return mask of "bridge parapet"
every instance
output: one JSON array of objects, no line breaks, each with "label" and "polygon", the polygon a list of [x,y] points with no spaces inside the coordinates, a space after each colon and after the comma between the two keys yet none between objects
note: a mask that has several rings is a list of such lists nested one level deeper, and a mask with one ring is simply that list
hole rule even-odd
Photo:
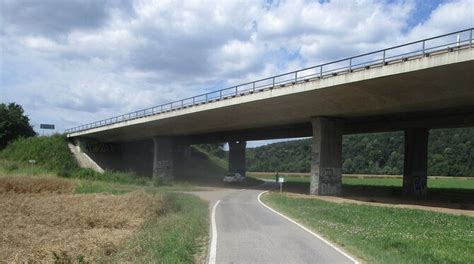
[{"label": "bridge parapet", "polygon": [[373,69],[417,59],[442,54],[459,50],[473,48],[473,34],[474,28],[458,31],[438,36],[404,44],[351,57],[322,64],[270,77],[249,82],[207,93],[160,105],[113,117],[68,129],[64,132],[70,134],[133,120],[198,106],[203,104],[207,104],[229,99],[293,85],[330,78],[346,74]]}]

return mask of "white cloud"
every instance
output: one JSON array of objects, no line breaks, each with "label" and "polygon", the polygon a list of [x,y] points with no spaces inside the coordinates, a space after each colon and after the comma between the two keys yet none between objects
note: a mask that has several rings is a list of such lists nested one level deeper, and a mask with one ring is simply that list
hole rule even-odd
[{"label": "white cloud", "polygon": [[270,4],[263,0],[258,2],[220,1],[92,1],[40,2],[3,0],[0,5],[0,100],[22,103],[35,123],[53,119],[60,129],[167,102],[220,87],[267,76],[322,62],[390,46],[398,43],[473,26],[473,4],[471,0],[451,1],[440,5],[427,19],[410,28],[408,22],[417,6],[415,1],[388,1],[366,0],[352,2],[339,0],[329,1],[281,1]]},{"label": "white cloud", "polygon": [[430,17],[427,21],[421,22],[409,32],[406,37],[413,39],[421,39],[456,31],[472,27],[474,27],[474,2],[471,0],[461,0],[459,1],[451,1],[440,6],[435,10],[432,13]]}]

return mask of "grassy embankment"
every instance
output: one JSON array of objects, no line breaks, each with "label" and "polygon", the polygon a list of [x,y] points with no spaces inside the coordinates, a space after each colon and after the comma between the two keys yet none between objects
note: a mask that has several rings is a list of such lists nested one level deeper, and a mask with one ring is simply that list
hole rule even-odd
[{"label": "grassy embankment", "polygon": [[239,188],[246,187],[255,186],[263,183],[263,181],[248,174],[244,182],[238,183],[226,184],[222,181],[224,176],[228,173],[228,161],[216,156],[197,145],[193,145],[191,149],[192,157],[184,166],[180,166],[176,171],[175,174],[186,182],[196,185],[217,186],[235,187]]},{"label": "grassy embankment", "polygon": [[[366,175],[343,175],[342,183],[346,186],[377,186],[400,187],[402,186],[402,180],[401,176]],[[428,188],[437,189],[474,189],[474,177],[451,177],[429,176],[428,179]],[[293,183],[309,183],[310,179],[308,174],[296,173],[279,173],[279,175],[284,177],[286,182]],[[275,173],[269,173],[253,172],[248,174],[256,178],[269,179],[274,180]]]},{"label": "grassy embankment", "polygon": [[263,196],[263,201],[277,210],[286,214],[313,230],[346,249],[350,253],[362,260],[371,263],[474,263],[474,217],[460,216],[410,209],[388,208],[365,205],[357,205],[344,203],[340,204],[314,199],[293,197],[289,194],[271,193]]},{"label": "grassy embankment", "polygon": [[[25,261],[34,261],[36,257],[44,261],[101,261],[108,262],[113,261],[120,262],[127,261],[138,262],[179,263],[202,262],[207,252],[208,205],[195,196],[168,192],[178,190],[191,190],[193,186],[179,183],[169,186],[154,187],[148,180],[129,173],[115,172],[95,173],[94,171],[78,168],[66,145],[64,138],[60,136],[21,139],[11,144],[0,153],[0,198],[5,200],[2,205],[8,207],[26,206],[24,210],[5,210],[3,218],[14,217],[21,213],[33,214],[28,219],[40,221],[18,226],[18,230],[9,230],[14,234],[19,230],[31,228],[30,232],[23,233],[24,239],[19,241],[16,249],[21,251],[16,256]],[[74,227],[79,235],[73,236],[78,246],[71,249],[75,242],[66,237],[61,238],[49,249],[46,244],[40,249],[33,247],[30,253],[20,250],[29,248],[28,241],[35,238],[34,227],[50,222],[41,231],[43,236],[64,234],[71,229],[70,224],[75,223]],[[145,200],[152,200],[155,205],[144,209],[144,212],[152,211],[152,214],[139,212],[136,219],[143,219],[143,224],[137,225],[140,221],[132,221],[127,217],[120,218],[116,211],[122,210],[125,216],[129,209],[131,215],[137,206],[130,203],[129,207],[118,209],[123,202],[113,200],[123,196],[126,201],[135,198],[137,191],[146,193]],[[61,190],[50,191],[51,187],[32,188],[30,183],[35,180],[40,180],[33,186],[42,186],[41,181],[50,187],[51,181],[65,181],[72,187],[72,193],[65,193]],[[102,230],[119,231],[114,237],[124,237],[119,241],[103,241],[108,236],[93,236]],[[11,244],[2,243],[0,252],[7,254],[12,253]],[[94,242],[89,245],[93,253],[87,252],[87,245],[82,245],[84,239]],[[21,205],[9,204],[19,198],[26,199]],[[111,204],[104,210],[98,208],[104,204]],[[2,255],[0,261],[8,261],[8,256]],[[75,204],[77,200],[84,201],[82,206]],[[77,252],[73,249],[84,248],[85,252]],[[40,207],[34,201],[45,201]],[[36,160],[36,164],[27,163],[32,159]],[[55,188],[62,189],[62,183]],[[89,234],[87,230],[97,230]],[[12,177],[21,181],[14,180],[12,185]],[[49,214],[43,210],[54,212]],[[98,214],[104,217],[98,219]],[[46,218],[45,213],[52,219]],[[97,203],[96,198],[102,202]],[[91,237],[80,238],[87,235]]]}]

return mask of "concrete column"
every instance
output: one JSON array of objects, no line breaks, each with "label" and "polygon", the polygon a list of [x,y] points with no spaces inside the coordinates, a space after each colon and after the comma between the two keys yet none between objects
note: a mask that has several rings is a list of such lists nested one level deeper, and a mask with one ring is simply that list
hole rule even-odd
[{"label": "concrete column", "polygon": [[174,143],[172,138],[166,137],[154,137],[153,140],[154,145],[153,166],[153,180],[160,178],[173,179],[174,152]]},{"label": "concrete column", "polygon": [[231,173],[238,173],[245,177],[246,173],[246,162],[245,155],[246,145],[246,141],[239,141],[235,142],[229,142],[229,160],[228,171]]},{"label": "concrete column", "polygon": [[429,130],[425,128],[414,128],[406,130],[404,134],[405,140],[404,168],[403,175],[403,194],[408,195],[422,196],[427,194],[427,162],[428,142]]},{"label": "concrete column", "polygon": [[342,120],[338,119],[322,117],[317,117],[312,119],[313,137],[311,175],[310,194],[319,195],[340,195],[342,188]]}]

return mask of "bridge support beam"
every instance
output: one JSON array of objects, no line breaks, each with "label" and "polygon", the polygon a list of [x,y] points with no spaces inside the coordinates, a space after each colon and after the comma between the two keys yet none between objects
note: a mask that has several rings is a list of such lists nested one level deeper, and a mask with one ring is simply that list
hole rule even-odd
[{"label": "bridge support beam", "polygon": [[342,131],[343,123],[340,119],[321,117],[312,118],[313,139],[312,156],[311,175],[310,194],[317,195],[340,195],[342,188]]},{"label": "bridge support beam", "polygon": [[425,128],[413,128],[404,131],[405,142],[404,167],[403,176],[403,186],[402,190],[404,195],[421,196],[426,195],[427,191],[427,162],[428,144],[429,130]]},{"label": "bridge support beam", "polygon": [[246,160],[245,156],[246,146],[246,141],[230,141],[229,143],[228,141],[229,147],[229,162],[228,169],[229,173],[239,173],[240,175],[245,177],[246,173]]},{"label": "bridge support beam", "polygon": [[173,179],[174,177],[173,171],[174,161],[174,143],[172,138],[166,137],[154,137],[153,140],[154,145],[153,160],[153,181],[159,181],[159,179]]}]

